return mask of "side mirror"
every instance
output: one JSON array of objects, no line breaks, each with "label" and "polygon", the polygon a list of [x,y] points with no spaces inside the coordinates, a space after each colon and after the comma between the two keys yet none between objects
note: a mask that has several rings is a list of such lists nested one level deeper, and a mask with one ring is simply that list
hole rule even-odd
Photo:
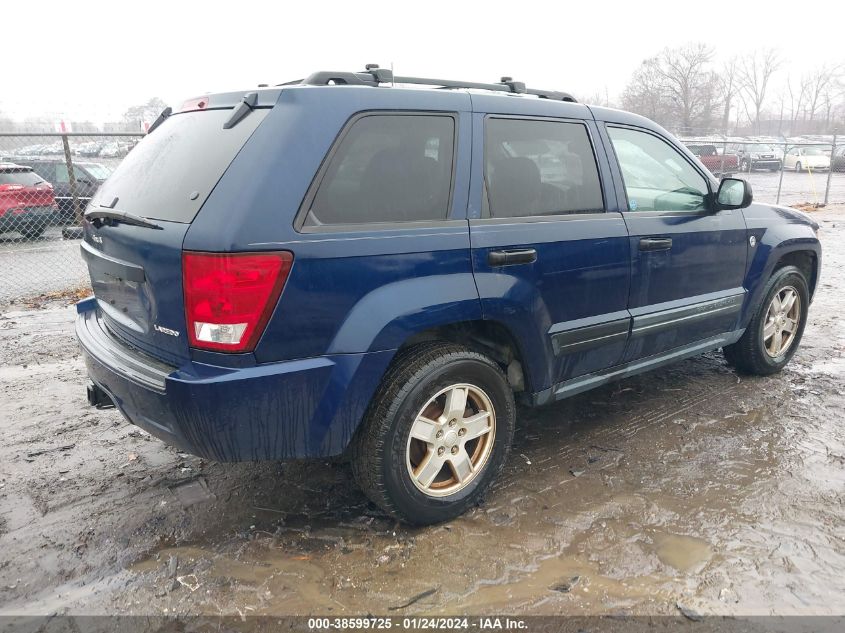
[{"label": "side mirror", "polygon": [[738,209],[749,207],[753,199],[753,195],[751,185],[745,180],[733,178],[725,178],[721,180],[716,197],[716,202],[717,210]]}]

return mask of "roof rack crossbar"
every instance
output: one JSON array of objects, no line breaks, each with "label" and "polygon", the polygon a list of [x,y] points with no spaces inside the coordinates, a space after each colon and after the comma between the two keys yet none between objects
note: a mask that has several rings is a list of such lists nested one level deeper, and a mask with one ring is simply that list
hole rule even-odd
[{"label": "roof rack crossbar", "polygon": [[342,72],[322,71],[314,73],[299,82],[305,85],[342,85],[377,86],[382,83],[394,83],[436,86],[443,88],[479,89],[516,94],[528,94],[547,99],[571,102],[576,102],[575,98],[567,92],[525,88],[525,83],[513,81],[510,77],[502,77],[501,83],[487,83],[405,76],[393,76],[392,70],[380,68],[373,64],[368,64],[366,72]]}]

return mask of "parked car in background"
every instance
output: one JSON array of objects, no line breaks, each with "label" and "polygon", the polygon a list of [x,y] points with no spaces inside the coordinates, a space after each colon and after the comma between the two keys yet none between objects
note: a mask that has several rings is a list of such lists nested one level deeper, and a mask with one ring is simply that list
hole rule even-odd
[{"label": "parked car in background", "polygon": [[739,160],[737,155],[729,152],[722,155],[714,144],[688,144],[687,147],[707,168],[712,173],[717,176],[725,175],[733,173],[737,171],[739,166]]},{"label": "parked car in background", "polygon": [[29,167],[12,163],[0,163],[0,233],[19,232],[26,238],[33,239],[40,237],[53,218],[57,210],[55,204],[52,186]]},{"label": "parked car in background", "polygon": [[766,169],[770,171],[777,171],[781,169],[782,162],[781,153],[771,146],[764,143],[752,143],[748,144],[736,144],[728,147],[732,152],[737,155],[739,162],[739,170],[745,172],[749,172],[754,169]]},{"label": "parked car in background", "polygon": [[835,153],[832,157],[832,168],[836,171],[845,171],[845,145],[837,148]]},{"label": "parked car in background", "polygon": [[[73,223],[75,219],[72,194],[67,164],[63,158],[57,159],[32,159],[20,158],[18,162],[31,168],[44,179],[53,185],[55,197],[59,212],[57,218],[60,223],[65,224]],[[77,195],[82,211],[100,186],[110,174],[112,170],[104,165],[92,162],[74,162],[73,166],[77,189]]]},{"label": "parked car in background", "polygon": [[787,150],[784,160],[784,168],[794,170],[799,172],[804,170],[821,171],[829,169],[831,160],[830,156],[824,153],[822,147],[810,146],[793,146]]},{"label": "parked car in background", "polygon": [[799,346],[822,261],[816,222],[799,211],[753,203],[750,183],[741,179],[714,179],[705,166],[661,126],[632,113],[577,103],[565,92],[528,89],[519,82],[488,84],[403,77],[396,82],[416,88],[378,88],[393,83],[392,71],[370,67],[366,73],[319,72],[296,84],[211,95],[188,101],[147,135],[100,188],[85,213],[82,247],[94,294],[77,305],[76,331],[86,359],[91,405],[116,406],[127,419],[174,446],[214,461],[251,461],[344,456],[363,491],[390,516],[419,525],[449,520],[477,504],[504,467],[514,435],[517,398],[527,405],[543,405],[640,372],[721,348],[733,367],[764,376],[782,370]]}]

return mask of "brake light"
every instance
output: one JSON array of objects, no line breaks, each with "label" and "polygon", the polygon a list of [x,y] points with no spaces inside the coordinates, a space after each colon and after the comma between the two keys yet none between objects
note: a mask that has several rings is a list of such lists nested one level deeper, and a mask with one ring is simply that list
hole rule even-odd
[{"label": "brake light", "polygon": [[202,110],[206,108],[209,102],[209,97],[207,96],[202,97],[190,99],[184,102],[183,103],[180,108],[180,112],[185,112],[189,111]]},{"label": "brake light", "polygon": [[292,265],[293,254],[285,251],[266,253],[239,253],[235,254],[191,252],[183,252],[183,289],[190,346],[203,349],[233,352],[245,352],[253,350],[263,332],[281,293]]}]

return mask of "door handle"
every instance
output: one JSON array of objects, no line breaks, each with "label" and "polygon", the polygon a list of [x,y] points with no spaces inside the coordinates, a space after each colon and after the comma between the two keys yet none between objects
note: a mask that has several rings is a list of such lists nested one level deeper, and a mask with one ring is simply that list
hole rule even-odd
[{"label": "door handle", "polygon": [[672,238],[642,238],[639,242],[639,251],[657,251],[670,250],[672,247]]},{"label": "door handle", "polygon": [[520,249],[516,250],[494,251],[488,252],[488,263],[492,266],[506,266],[518,264],[526,264],[535,262],[537,259],[537,253],[535,249]]}]

